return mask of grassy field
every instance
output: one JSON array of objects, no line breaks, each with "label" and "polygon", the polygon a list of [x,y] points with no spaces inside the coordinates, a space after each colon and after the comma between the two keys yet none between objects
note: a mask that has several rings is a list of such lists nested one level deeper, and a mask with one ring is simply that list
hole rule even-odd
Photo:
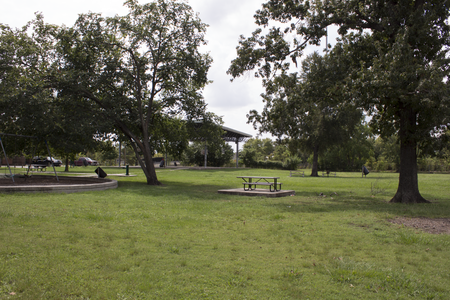
[{"label": "grassy field", "polygon": [[[199,170],[157,169],[157,175],[163,186],[147,186],[139,168],[129,172],[137,177],[115,177],[119,182],[119,188],[114,190],[68,194],[0,194],[0,299],[410,299],[450,299],[450,235],[434,235],[387,222],[396,217],[450,218],[449,175],[419,174],[419,185],[422,195],[434,204],[409,205],[387,204],[397,189],[398,174],[384,173],[370,173],[366,179],[359,173],[337,173],[337,177],[288,177],[289,171],[245,169]],[[297,195],[283,198],[245,197],[217,194],[218,189],[242,187],[238,175],[255,175],[280,176],[284,189],[294,189]],[[78,167],[69,171],[93,173],[94,168]],[[123,169],[104,168],[108,174],[125,173]]]}]

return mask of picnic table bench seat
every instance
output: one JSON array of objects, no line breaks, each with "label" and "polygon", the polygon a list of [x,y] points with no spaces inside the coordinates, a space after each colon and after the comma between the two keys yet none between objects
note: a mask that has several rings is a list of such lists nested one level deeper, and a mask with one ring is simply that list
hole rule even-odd
[{"label": "picnic table bench seat", "polygon": [[32,164],[31,166],[30,164],[30,169],[33,170],[41,171],[45,171],[47,167],[47,165],[37,164]]},{"label": "picnic table bench seat", "polygon": [[[270,191],[277,191],[281,190],[281,187],[282,183],[278,181],[275,187],[275,183],[271,182],[245,182],[241,183],[244,185],[244,190],[248,191],[249,190],[255,190],[257,185],[265,186],[269,186]],[[251,187],[254,186],[253,188]],[[247,185],[247,189],[246,187]],[[278,187],[280,188],[277,188]]]},{"label": "picnic table bench seat", "polygon": [[[271,177],[251,176],[240,176],[237,178],[241,178],[245,181],[242,183],[245,191],[254,190],[256,189],[256,186],[268,186],[271,192],[280,191],[282,183],[277,181],[278,177]],[[255,179],[255,181],[252,180]]]},{"label": "picnic table bench seat", "polygon": [[336,178],[336,172],[334,171],[335,172],[330,171],[326,170],[328,171],[322,171],[322,176],[323,178],[326,174],[328,178],[330,174],[335,176]]},{"label": "picnic table bench seat", "polygon": [[291,170],[290,173],[289,177],[292,177],[296,175],[302,175],[300,176],[304,177],[304,171],[295,170]]}]

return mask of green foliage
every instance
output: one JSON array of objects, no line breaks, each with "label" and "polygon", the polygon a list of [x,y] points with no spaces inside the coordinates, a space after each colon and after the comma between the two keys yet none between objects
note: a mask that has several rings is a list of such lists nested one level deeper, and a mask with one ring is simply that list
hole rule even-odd
[{"label": "green foliage", "polygon": [[222,137],[224,133],[222,126],[222,119],[213,113],[206,113],[201,120],[186,123],[189,138],[193,143],[187,147],[182,156],[184,163],[188,165],[193,165],[204,166],[205,146],[207,147],[207,166],[221,167],[230,163],[233,156],[233,152],[232,147],[225,142]]},{"label": "green foliage", "polygon": [[367,160],[367,165],[370,169],[380,171],[393,171],[391,170],[398,171],[400,163],[400,152],[398,140],[396,136],[392,136],[387,138],[378,137],[371,141],[372,145],[372,151],[371,156]]},{"label": "green foliage", "polygon": [[[334,145],[327,150],[319,159],[319,169],[323,170],[338,171],[357,171],[361,170],[362,166],[366,164],[370,157],[371,153],[373,153],[373,146],[369,138],[371,135],[368,126],[364,125],[361,125],[356,127],[352,138],[338,145]],[[370,167],[371,169],[374,164],[371,164]]]},{"label": "green foliage", "polygon": [[296,156],[290,156],[284,161],[283,165],[283,169],[290,170],[297,170],[298,167],[301,163],[302,162],[300,158]]},{"label": "green foliage", "polygon": [[347,68],[345,62],[338,60],[341,52],[337,51],[322,57],[315,53],[307,57],[302,63],[302,73],[287,74],[283,73],[273,79],[265,81],[266,92],[263,96],[266,107],[260,115],[256,110],[250,113],[249,120],[255,126],[260,125],[260,132],[269,132],[277,137],[286,136],[293,146],[294,142],[297,147],[305,151],[314,151],[313,168],[312,173],[317,177],[317,165],[319,153],[324,153],[328,148],[346,141],[352,136],[356,125],[361,121],[362,115],[360,110],[354,107],[354,103],[350,102],[346,95],[342,93],[341,85],[345,84],[344,80],[347,75]]},{"label": "green foliage", "polygon": [[102,161],[107,162],[109,162],[109,164],[113,163],[118,158],[119,154],[117,150],[114,146],[111,141],[107,141],[102,143],[101,152],[101,157]]},{"label": "green foliage", "polygon": [[264,169],[279,169],[277,170],[283,169],[283,162],[277,161],[272,161],[266,160],[268,161],[257,161],[255,165],[250,165],[249,167]]},{"label": "green foliage", "polygon": [[[0,117],[0,132],[32,136],[37,136],[40,140],[36,143],[28,143],[23,139],[15,144],[25,151],[31,152],[26,148],[37,147],[37,151],[47,152],[43,139],[47,140],[52,149],[53,155],[73,158],[76,153],[95,149],[98,145],[97,141],[93,139],[104,127],[97,120],[92,118],[92,113],[85,107],[81,108],[68,97],[64,101],[58,96],[58,90],[54,89],[52,84],[48,82],[47,78],[55,78],[55,72],[53,65],[56,59],[54,51],[55,37],[57,27],[43,23],[42,16],[38,14],[36,18],[21,29],[12,29],[5,25],[0,25],[0,53],[1,57],[0,70]],[[33,34],[29,34],[32,30]]]},{"label": "green foliage", "polygon": [[252,138],[245,143],[243,149],[239,154],[241,159],[246,167],[256,168],[279,169],[296,169],[301,162],[301,159],[296,156],[291,156],[288,148],[286,144],[273,142],[270,138],[266,138],[262,140],[258,138]]},{"label": "green foliage", "polygon": [[156,115],[155,118],[156,120],[153,127],[151,131],[152,137],[151,144],[151,148],[156,152],[170,155],[176,158],[180,158],[183,152],[187,148],[189,141],[188,127],[186,122],[178,118],[171,118],[166,115]]},{"label": "green foliage", "polygon": [[[233,150],[231,146],[221,139],[216,142],[212,143],[207,143],[207,166],[214,167],[221,167],[229,163],[233,156]],[[205,162],[205,143],[196,142],[189,145],[185,152],[184,151],[183,160],[184,164],[191,165],[204,166]]]},{"label": "green foliage", "polygon": [[248,149],[248,150],[241,151],[239,154],[239,159],[242,160],[243,164],[247,167],[251,167],[256,165],[257,159],[256,161],[257,155],[257,154],[256,150],[252,149]]},{"label": "green foliage", "polygon": [[[272,157],[273,157],[273,160],[283,161],[290,157],[292,155],[290,151],[289,146],[285,143],[278,143],[278,141],[275,145],[275,149],[274,149]],[[297,151],[294,151],[293,154],[296,155],[297,155]]]},{"label": "green foliage", "polygon": [[268,138],[262,139],[256,138],[252,138],[246,141],[240,154],[244,160],[244,165],[247,158],[254,161],[259,160],[266,160],[271,159],[274,152],[275,148],[274,144],[272,140]]}]

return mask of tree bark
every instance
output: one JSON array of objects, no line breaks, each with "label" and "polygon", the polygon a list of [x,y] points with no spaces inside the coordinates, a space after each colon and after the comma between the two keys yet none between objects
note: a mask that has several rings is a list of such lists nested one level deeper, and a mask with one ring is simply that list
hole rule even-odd
[{"label": "tree bark", "polygon": [[148,185],[161,185],[157,178],[156,171],[153,163],[153,159],[151,153],[150,148],[148,143],[144,143],[145,147],[144,161],[145,163],[145,173]]},{"label": "tree bark", "polygon": [[407,204],[418,203],[431,203],[423,198],[420,193],[418,188],[417,161],[417,155],[416,151],[417,143],[414,133],[417,118],[414,110],[408,106],[400,109],[400,129],[399,134],[401,146],[400,149],[400,172],[398,189],[394,197],[389,201],[392,203],[403,203]]},{"label": "tree bark", "polygon": [[66,157],[65,162],[65,172],[69,172],[69,159],[70,158]]},{"label": "tree bark", "polygon": [[147,175],[147,184],[150,185],[161,185],[161,184],[157,179],[156,172],[153,164],[153,160],[148,164],[146,165],[147,171],[149,175],[148,177]]},{"label": "tree bark", "polygon": [[315,147],[314,145],[313,156],[313,162],[311,176],[314,177],[318,177],[318,157],[319,147],[317,144]]},{"label": "tree bark", "polygon": [[[157,178],[156,171],[153,162],[153,158],[152,158],[150,146],[148,142],[144,142],[139,144],[134,141],[130,138],[131,145],[135,152],[136,157],[146,177],[148,185],[161,185]],[[140,153],[142,153],[144,157],[141,160]]]}]

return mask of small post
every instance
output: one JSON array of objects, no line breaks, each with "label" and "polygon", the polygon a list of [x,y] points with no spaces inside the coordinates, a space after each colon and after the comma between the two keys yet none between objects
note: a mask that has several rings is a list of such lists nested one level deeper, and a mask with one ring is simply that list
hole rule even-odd
[{"label": "small post", "polygon": [[129,176],[129,166],[127,163],[126,168],[126,176]]},{"label": "small post", "polygon": [[238,162],[239,158],[239,141],[240,140],[236,139],[236,168],[240,167],[239,166]]}]

